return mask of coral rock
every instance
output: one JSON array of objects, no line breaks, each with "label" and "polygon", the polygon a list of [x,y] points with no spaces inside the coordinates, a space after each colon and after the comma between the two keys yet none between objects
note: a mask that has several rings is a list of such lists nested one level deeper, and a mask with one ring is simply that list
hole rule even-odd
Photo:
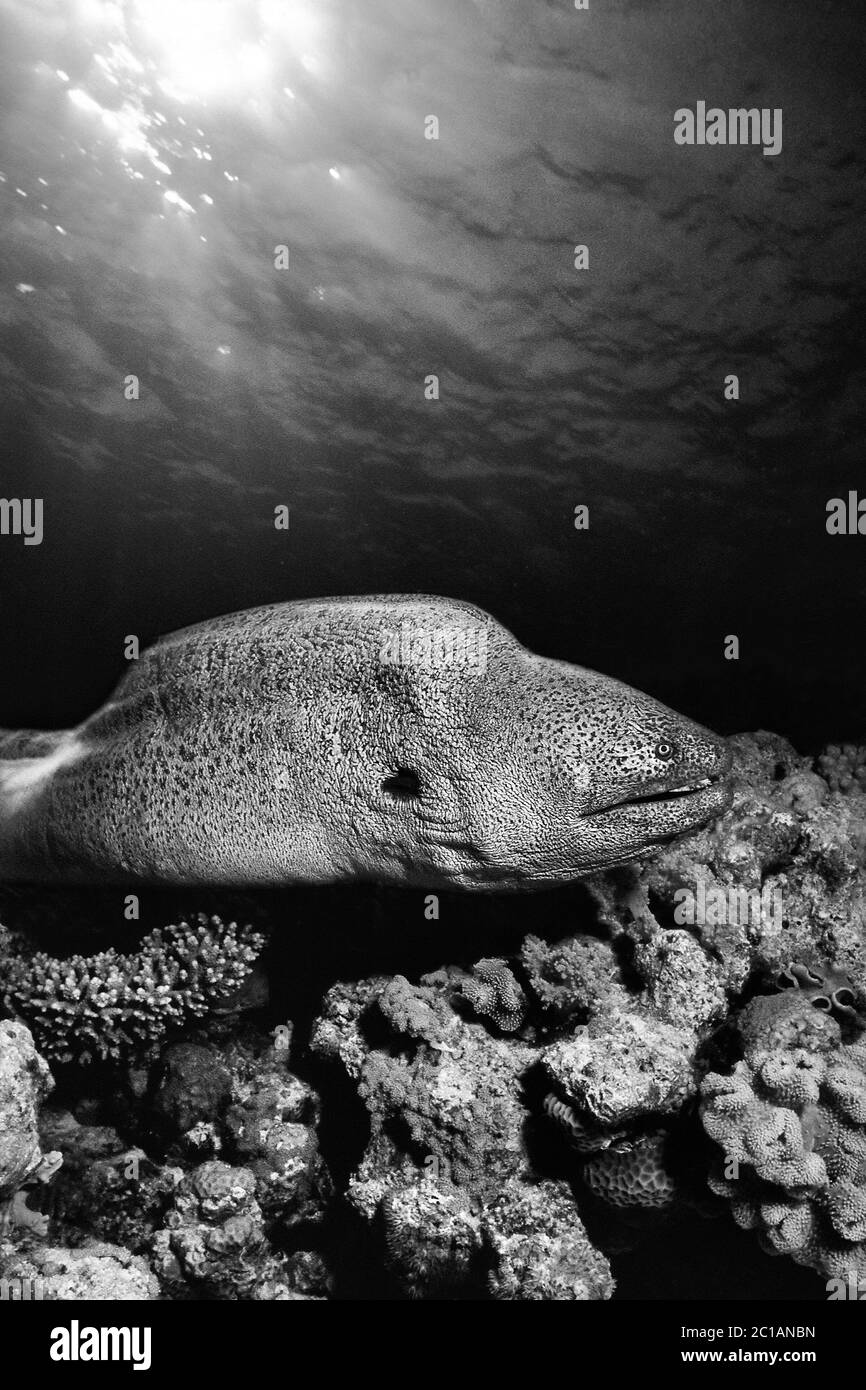
[{"label": "coral rock", "polygon": [[486,1208],[481,1228],[492,1265],[488,1283],[492,1298],[502,1301],[595,1301],[610,1298],[615,1286],[607,1260],[590,1242],[575,1209],[570,1192],[564,1185],[548,1182],[532,1185],[510,1182]]},{"label": "coral rock", "polygon": [[154,1300],[159,1298],[159,1284],[145,1260],[118,1246],[100,1242],[90,1242],[73,1249],[61,1248],[26,1241],[18,1250],[0,1244],[0,1278],[11,1281],[19,1280],[46,1301],[129,1301]]},{"label": "coral rock", "polygon": [[696,1090],[690,1036],[663,1022],[634,1014],[627,1014],[613,1022],[601,1018],[577,1030],[573,1037],[556,1042],[544,1050],[542,1062],[557,1091],[600,1126],[615,1127],[645,1115],[675,1113]]},{"label": "coral rock", "polygon": [[208,1122],[216,1120],[228,1103],[231,1091],[231,1077],[210,1049],[191,1043],[182,1043],[171,1046],[163,1051],[161,1058],[161,1075],[152,1104],[155,1115],[176,1135],[184,1134],[200,1121]]},{"label": "coral rock", "polygon": [[166,1227],[156,1233],[152,1243],[154,1264],[168,1292],[184,1298],[187,1283],[202,1295],[219,1299],[251,1299],[262,1282],[284,1283],[284,1268],[279,1258],[270,1252],[265,1236],[261,1211],[255,1197],[255,1177],[247,1168],[232,1167],[213,1159],[186,1176],[178,1187],[173,1206],[166,1219]]},{"label": "coral rock", "polygon": [[388,1266],[410,1298],[435,1298],[453,1296],[471,1281],[474,1264],[478,1265],[481,1248],[480,1220],[470,1209],[466,1193],[450,1185],[425,1178],[415,1183],[396,1187],[383,1196],[381,1206]]},{"label": "coral rock", "polygon": [[0,1021],[0,1202],[9,1197],[29,1179],[35,1176],[43,1160],[37,1124],[38,1107],[54,1085],[47,1063],[37,1052],[32,1036],[23,1024],[11,1021]]}]

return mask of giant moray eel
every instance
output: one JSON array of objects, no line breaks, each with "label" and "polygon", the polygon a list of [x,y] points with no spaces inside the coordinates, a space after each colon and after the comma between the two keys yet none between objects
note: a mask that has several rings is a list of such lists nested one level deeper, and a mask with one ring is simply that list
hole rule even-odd
[{"label": "giant moray eel", "polygon": [[728,806],[730,754],[724,741],[649,697],[605,675],[530,653],[484,611],[465,603],[430,596],[398,595],[323,599],[275,604],[207,621],[162,638],[134,663],[107,704],[69,732],[0,732],[0,879],[48,883],[263,884],[373,880],[395,884],[485,890],[534,888],[571,879],[635,857],[718,816]]}]

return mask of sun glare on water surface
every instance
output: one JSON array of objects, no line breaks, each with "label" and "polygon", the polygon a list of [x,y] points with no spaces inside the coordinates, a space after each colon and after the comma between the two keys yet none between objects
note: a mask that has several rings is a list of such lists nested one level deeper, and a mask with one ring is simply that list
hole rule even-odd
[{"label": "sun glare on water surface", "polygon": [[[182,194],[171,182],[178,167],[201,162],[202,171],[218,157],[208,135],[214,119],[235,113],[252,122],[281,121],[300,108],[295,89],[304,84],[308,98],[315,101],[330,76],[327,24],[312,0],[130,0],[123,6],[112,0],[74,0],[67,17],[79,62],[69,68],[40,65],[39,71],[65,87],[72,121],[69,133],[84,147],[111,149],[127,177],[156,184],[169,207],[182,214],[194,214],[196,202],[213,205],[212,195],[187,187]],[[238,182],[231,168],[222,171],[229,184]]]},{"label": "sun glare on water surface", "polygon": [[323,27],[310,0],[212,0],[134,0],[133,22],[155,61],[157,84],[179,101],[218,101],[223,103],[246,98],[275,77],[275,57],[270,47],[275,39],[278,52],[289,52],[306,70],[314,70]]}]

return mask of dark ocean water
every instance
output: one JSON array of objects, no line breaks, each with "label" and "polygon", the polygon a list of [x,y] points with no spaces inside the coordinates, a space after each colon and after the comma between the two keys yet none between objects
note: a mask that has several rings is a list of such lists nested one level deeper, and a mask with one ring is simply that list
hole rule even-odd
[{"label": "dark ocean water", "polygon": [[[808,748],[863,732],[866,537],[826,535],[826,500],[866,485],[862,461],[864,128],[862,19],[855,4],[770,0],[592,0],[592,10],[509,0],[305,0],[115,3],[99,0],[2,0],[0,182],[2,495],[44,498],[44,543],[0,536],[0,725],[70,724],[92,711],[121,673],[124,635],[152,636],[224,611],[285,598],[351,592],[431,590],[481,603],[535,650],[606,670],[723,731],[770,726]],[[783,108],[783,152],[674,145],[674,110],[698,102]],[[742,399],[723,401],[723,377],[738,373]],[[740,662],[723,660],[723,638],[740,636]],[[590,531],[574,530],[574,506],[590,506]],[[273,508],[290,506],[290,531],[274,530]],[[440,376],[440,400],[424,401],[426,374]],[[573,269],[575,244],[589,246],[590,269]],[[140,377],[140,400],[124,400],[124,377]],[[427,115],[438,115],[440,140],[423,139]],[[274,269],[274,246],[289,247],[289,269]]]}]

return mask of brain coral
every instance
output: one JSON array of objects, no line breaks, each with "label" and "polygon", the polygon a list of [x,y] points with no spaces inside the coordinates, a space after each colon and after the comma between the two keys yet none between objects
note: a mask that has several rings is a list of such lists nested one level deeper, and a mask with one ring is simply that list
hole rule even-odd
[{"label": "brain coral", "polygon": [[665,1163],[665,1148],[667,1137],[663,1132],[658,1132],[645,1136],[626,1148],[619,1149],[612,1147],[590,1159],[583,1167],[582,1178],[593,1194],[612,1205],[622,1207],[657,1208],[669,1205],[676,1196],[676,1184]]},{"label": "brain coral", "polygon": [[758,1230],[762,1244],[769,1252],[782,1253],[828,1277],[866,1276],[866,1039],[843,1045],[838,1023],[798,991],[751,1001],[738,1020],[745,1055],[728,1075],[710,1072],[703,1082],[701,1110],[705,1130],[721,1149],[724,1159],[711,1171],[710,1186],[717,1195],[728,1198],[737,1224]]},{"label": "brain coral", "polygon": [[570,1143],[581,1153],[592,1153],[609,1147],[622,1139],[624,1131],[607,1128],[583,1114],[567,1101],[552,1091],[546,1094],[543,1101],[543,1109],[547,1116],[564,1131]]}]

